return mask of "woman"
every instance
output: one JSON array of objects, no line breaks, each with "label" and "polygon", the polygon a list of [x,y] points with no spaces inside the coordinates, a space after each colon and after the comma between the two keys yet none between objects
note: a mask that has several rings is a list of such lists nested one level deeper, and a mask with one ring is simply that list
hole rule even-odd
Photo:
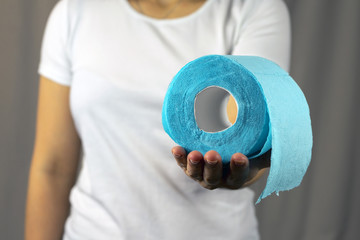
[{"label": "woman", "polygon": [[[39,69],[40,81],[36,137],[29,181],[26,221],[26,239],[219,239],[259,239],[253,203],[253,191],[243,187],[255,182],[262,174],[261,168],[267,167],[266,161],[248,160],[242,153],[233,153],[228,176],[222,174],[221,156],[213,150],[202,156],[197,150],[188,154],[179,146],[175,147],[162,128],[161,121],[161,107],[169,82],[181,67],[195,58],[209,54],[258,55],[272,60],[288,70],[290,41],[289,19],[286,7],[281,0],[130,0],[60,0],[49,17],[43,40],[41,60]],[[81,150],[83,150],[81,172],[76,182],[76,176]],[[183,173],[171,158],[171,148],[174,156]],[[70,194],[71,208],[68,202]]]}]

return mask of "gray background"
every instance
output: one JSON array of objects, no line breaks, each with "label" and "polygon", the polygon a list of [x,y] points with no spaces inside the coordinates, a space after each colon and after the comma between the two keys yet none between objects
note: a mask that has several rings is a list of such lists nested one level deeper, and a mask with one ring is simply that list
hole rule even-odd
[{"label": "gray background", "polygon": [[[257,206],[261,234],[263,239],[289,240],[312,239],[316,240],[347,239],[360,239],[360,195],[359,191],[360,181],[360,159],[359,98],[358,93],[360,82],[357,76],[360,75],[360,0],[286,0],[291,13],[293,32],[293,41],[291,74],[304,91],[310,105],[314,136],[314,145],[312,162],[301,186],[289,192],[280,193],[280,197],[272,196]],[[37,69],[42,35],[47,17],[56,0],[0,0],[0,239],[23,239],[23,224],[28,172],[31,158],[34,138],[38,81]],[[253,187],[259,193],[264,184],[265,178]]]}]

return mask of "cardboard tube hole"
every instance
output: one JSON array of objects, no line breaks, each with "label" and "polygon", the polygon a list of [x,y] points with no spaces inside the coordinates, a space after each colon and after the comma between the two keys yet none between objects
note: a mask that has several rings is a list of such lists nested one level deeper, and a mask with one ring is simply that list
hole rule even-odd
[{"label": "cardboard tube hole", "polygon": [[[231,95],[226,89],[216,86],[209,86],[197,94],[195,98],[194,109],[194,113],[197,124],[200,129],[204,131],[213,133],[218,132],[225,130],[233,125],[229,119],[228,110],[229,99]],[[237,110],[237,104],[235,100],[236,108]]]}]

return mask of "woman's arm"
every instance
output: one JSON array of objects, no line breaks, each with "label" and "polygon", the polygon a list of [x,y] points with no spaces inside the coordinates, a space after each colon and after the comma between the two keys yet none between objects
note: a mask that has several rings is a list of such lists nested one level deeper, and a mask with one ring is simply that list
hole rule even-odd
[{"label": "woman's arm", "polygon": [[63,232],[64,224],[69,212],[69,202],[68,200],[70,191],[75,182],[79,158],[81,142],[75,129],[69,106],[69,96],[70,88],[56,83],[44,77],[40,77],[36,130],[36,134],[31,166],[30,170],[26,210],[25,235],[25,240],[61,239]]}]

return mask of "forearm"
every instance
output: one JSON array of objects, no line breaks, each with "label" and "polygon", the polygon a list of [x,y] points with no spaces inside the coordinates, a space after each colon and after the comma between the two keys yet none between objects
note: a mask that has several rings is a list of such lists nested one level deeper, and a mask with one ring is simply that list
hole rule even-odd
[{"label": "forearm", "polygon": [[33,166],[30,172],[28,192],[27,200],[26,213],[25,240],[61,239],[66,219],[69,213],[69,209],[70,205],[68,200],[69,198],[70,191],[75,181],[75,176],[54,171],[53,173]]}]

